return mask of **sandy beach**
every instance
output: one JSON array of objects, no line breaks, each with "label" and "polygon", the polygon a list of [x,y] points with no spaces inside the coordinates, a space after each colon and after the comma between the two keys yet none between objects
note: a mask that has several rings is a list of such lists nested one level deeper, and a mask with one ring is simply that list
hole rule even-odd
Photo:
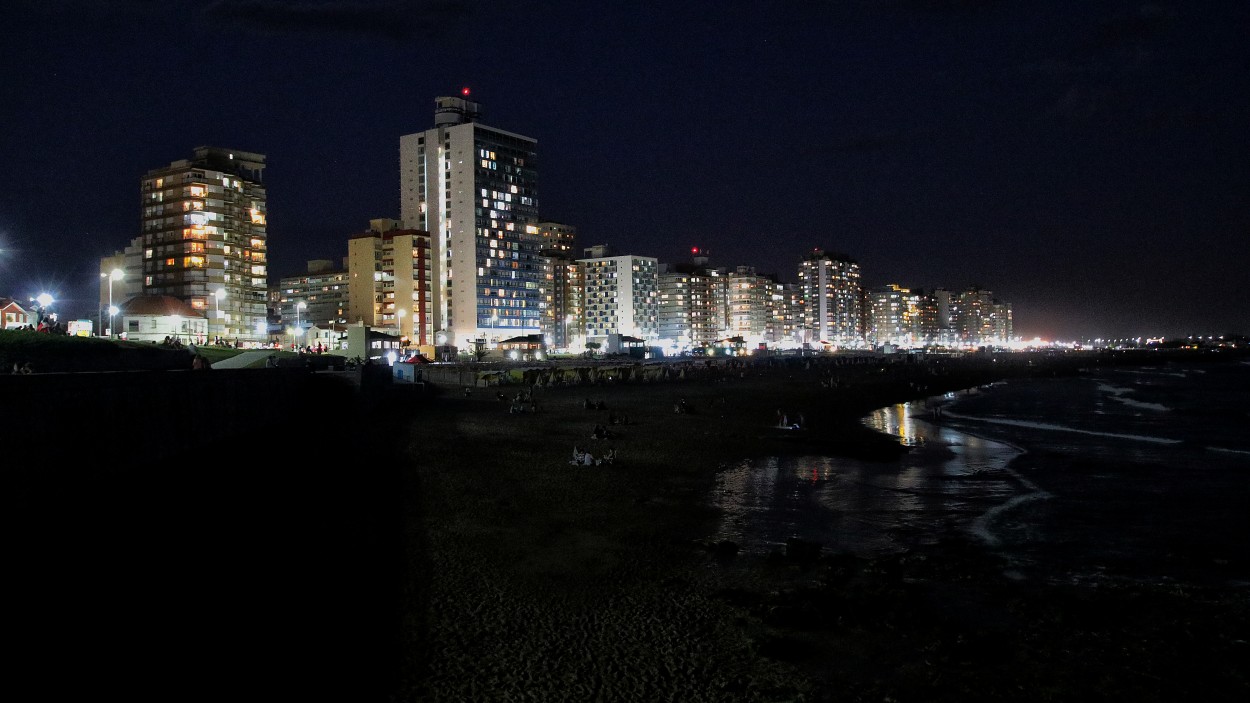
[{"label": "sandy beach", "polygon": [[[854,457],[887,468],[906,451],[895,439],[863,428],[858,419],[875,408],[1020,374],[1067,373],[1068,368],[1003,367],[988,359],[933,365],[838,367],[807,363],[707,368],[664,383],[602,378],[593,385],[532,387],[535,412],[508,412],[520,385],[397,391],[358,415],[339,415],[332,428],[300,412],[271,417],[265,435],[245,440],[246,461],[220,462],[189,452],[184,460],[105,471],[84,462],[18,485],[9,519],[17,541],[11,632],[24,646],[17,663],[22,682],[74,695],[123,690],[131,700],[220,700],[224,697],[317,700],[440,701],[912,701],[1240,700],[1250,690],[1243,671],[1248,635],[1246,593],[1161,584],[1067,585],[1016,579],[993,551],[954,532],[886,557],[866,558],[799,541],[765,554],[718,542],[714,530],[724,516],[709,499],[721,470],[750,457],[817,455]],[[611,445],[617,456],[611,465],[571,466],[574,444],[600,455]],[[310,386],[307,396],[354,402],[329,383]],[[777,412],[803,421],[799,430],[777,429]],[[591,439],[598,423],[614,436]]]},{"label": "sandy beach", "polygon": [[[888,558],[863,559],[799,543],[765,556],[749,556],[707,539],[718,517],[705,501],[719,467],[746,456],[824,452],[887,462],[902,450],[897,443],[849,421],[871,408],[941,390],[975,386],[983,370],[835,369],[833,385],[825,367],[729,368],[715,378],[663,384],[613,384],[533,390],[539,412],[513,415],[497,393],[511,397],[521,388],[478,388],[470,395],[448,394],[410,425],[402,469],[408,582],[403,608],[411,619],[402,640],[395,700],[764,700],[1087,700],[1166,700],[1199,692],[1208,697],[1246,690],[1240,674],[1222,665],[1238,650],[1236,623],[1215,616],[1231,604],[1219,594],[1178,593],[1144,587],[1120,594],[1013,582],[994,555],[970,541],[950,539]],[[618,456],[610,466],[569,466],[574,444],[595,450],[613,446]],[[802,414],[809,431],[796,433],[774,429],[778,410],[790,417]],[[605,441],[589,438],[598,422],[617,435]],[[1184,652],[1217,645],[1225,651],[1202,658]],[[608,413],[628,416],[628,426],[607,425]],[[694,410],[679,415],[672,408],[683,400]]]}]

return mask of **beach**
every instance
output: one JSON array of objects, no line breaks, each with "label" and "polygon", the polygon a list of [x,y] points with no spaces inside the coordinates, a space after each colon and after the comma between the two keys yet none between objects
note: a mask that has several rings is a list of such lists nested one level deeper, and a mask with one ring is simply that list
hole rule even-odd
[{"label": "beach", "polygon": [[[494,387],[444,399],[451,411],[425,416],[409,427],[404,516],[410,581],[406,608],[419,622],[404,635],[395,700],[1088,700],[1166,700],[1194,696],[1230,700],[1247,689],[1233,662],[1244,646],[1245,593],[1175,588],[1168,584],[1105,584],[1097,589],[1019,578],[1008,564],[962,531],[950,531],[901,551],[866,558],[799,541],[762,555],[714,538],[720,515],[707,501],[719,470],[743,457],[822,453],[887,463],[902,452],[898,443],[845,420],[874,406],[935,390],[902,373],[896,382],[856,383],[848,372],[840,389],[822,386],[820,368],[788,367],[725,372],[715,380],[650,385],[628,384],[536,389],[537,414],[510,414]],[[618,452],[613,465],[569,466],[574,443],[593,448],[611,443]],[[591,430],[612,411],[631,418],[611,440],[591,440]],[[797,436],[775,428],[777,412],[803,415],[811,435]],[[672,408],[683,399],[694,411],[678,414]]]},{"label": "beach", "polygon": [[[845,457],[884,477],[914,455],[897,437],[867,428],[860,420],[874,410],[1014,378],[1070,374],[1072,366],[1004,368],[989,358],[936,364],[837,366],[815,363],[701,365],[663,383],[604,371],[592,384],[393,388],[357,413],[338,414],[331,428],[300,412],[270,417],[264,436],[236,437],[237,462],[192,454],[105,471],[81,462],[18,484],[9,518],[17,540],[11,631],[22,644],[19,680],[68,694],[122,691],[132,700],[219,700],[224,697],[401,701],[698,701],[1239,700],[1250,690],[1243,673],[1248,623],[1245,590],[1170,582],[1051,580],[1009,562],[953,516],[950,529],[897,539],[875,554],[849,553],[837,541],[775,539],[767,549],[722,532],[730,513],[716,502],[726,475],[806,457]],[[356,402],[328,376],[312,375],[302,401]],[[1051,476],[1062,476],[1065,459],[1044,453],[1011,460],[1022,477],[1049,462]],[[571,465],[575,444],[597,456],[616,449],[612,464]],[[1066,546],[1044,543],[1037,564],[1063,564]],[[524,412],[510,412],[519,393],[532,394]],[[591,438],[597,424],[613,436]],[[1099,505],[1111,521],[1118,506]]]}]

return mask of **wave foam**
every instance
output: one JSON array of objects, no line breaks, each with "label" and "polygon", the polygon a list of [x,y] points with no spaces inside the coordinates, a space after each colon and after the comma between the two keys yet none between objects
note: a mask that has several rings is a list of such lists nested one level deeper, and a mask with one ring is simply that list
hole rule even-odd
[{"label": "wave foam", "polygon": [[1027,421],[980,417],[950,412],[944,412],[945,417],[985,423],[1013,426],[1052,431],[1058,431],[1096,436],[1100,436],[1161,444],[1178,445],[1183,441],[1171,439],[1141,435],[1095,431],[1046,423]]}]

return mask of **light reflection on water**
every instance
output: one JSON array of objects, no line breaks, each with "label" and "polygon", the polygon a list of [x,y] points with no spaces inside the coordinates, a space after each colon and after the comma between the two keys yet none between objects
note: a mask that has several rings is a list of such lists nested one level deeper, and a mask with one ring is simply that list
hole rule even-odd
[{"label": "light reflection on water", "polygon": [[750,460],[720,472],[710,503],[722,512],[722,519],[713,539],[734,541],[746,552],[766,553],[783,548],[788,537],[797,537],[822,544],[829,551],[869,555],[901,550],[913,545],[935,541],[951,530],[967,529],[976,518],[1024,491],[1005,469],[1019,451],[1010,446],[930,424],[919,417],[929,412],[924,401],[881,408],[864,419],[868,426],[896,437],[912,450],[897,460],[880,463],[828,456],[772,457]]}]

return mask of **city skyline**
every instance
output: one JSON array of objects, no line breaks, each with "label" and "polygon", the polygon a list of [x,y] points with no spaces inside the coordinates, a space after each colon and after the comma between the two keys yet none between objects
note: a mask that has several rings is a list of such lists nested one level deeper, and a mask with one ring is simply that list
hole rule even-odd
[{"label": "city skyline", "polygon": [[617,251],[679,264],[695,245],[709,252],[713,266],[748,266],[794,283],[802,256],[815,248],[842,251],[862,264],[864,285],[959,289],[979,284],[1014,305],[1018,335],[1065,339],[1247,332],[1243,285],[1250,214],[1240,185],[1247,181],[1247,99],[1229,89],[1250,64],[1244,42],[1248,11],[1239,4],[1054,3],[1038,9],[998,2],[868,1],[826,5],[721,3],[593,8],[581,4],[399,1],[158,3],[53,1],[9,3],[2,11],[7,165],[0,186],[0,294],[22,296],[51,289],[82,313],[95,310],[99,259],[125,247],[141,231],[137,187],[145,172],[205,145],[264,153],[268,160],[270,282],[301,272],[310,259],[340,260],[362,221],[400,216],[399,137],[429,128],[435,98],[469,87],[482,108],[481,124],[537,138],[541,219],[576,226],[579,248],[608,243]]}]

